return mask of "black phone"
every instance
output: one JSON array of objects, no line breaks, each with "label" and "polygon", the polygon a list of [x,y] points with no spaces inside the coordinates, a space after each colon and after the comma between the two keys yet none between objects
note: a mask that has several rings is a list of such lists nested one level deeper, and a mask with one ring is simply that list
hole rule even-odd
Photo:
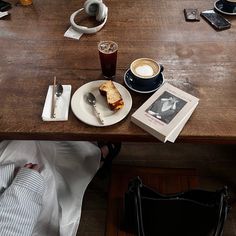
[{"label": "black phone", "polygon": [[11,8],[11,4],[7,2],[0,0],[0,11],[3,11],[1,12],[9,10]]},{"label": "black phone", "polygon": [[222,30],[227,29],[231,27],[231,23],[222,16],[221,15],[217,13],[212,9],[213,10],[206,10],[202,12],[201,11],[201,16],[209,23],[210,23],[211,26],[217,30]]}]

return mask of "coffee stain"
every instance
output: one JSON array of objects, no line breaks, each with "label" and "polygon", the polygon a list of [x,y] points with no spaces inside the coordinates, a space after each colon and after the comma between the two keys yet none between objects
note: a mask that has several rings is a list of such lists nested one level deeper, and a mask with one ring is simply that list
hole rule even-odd
[{"label": "coffee stain", "polygon": [[176,55],[181,58],[190,58],[193,54],[193,50],[189,47],[178,47],[176,50]]}]

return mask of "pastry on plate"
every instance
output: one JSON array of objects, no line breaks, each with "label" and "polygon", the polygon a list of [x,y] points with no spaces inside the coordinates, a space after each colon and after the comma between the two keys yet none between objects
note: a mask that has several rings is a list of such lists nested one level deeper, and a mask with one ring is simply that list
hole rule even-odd
[{"label": "pastry on plate", "polygon": [[101,95],[105,96],[109,107],[112,110],[117,110],[121,109],[124,105],[124,102],[122,97],[120,93],[111,80],[107,80],[109,81],[104,82],[99,88]]}]

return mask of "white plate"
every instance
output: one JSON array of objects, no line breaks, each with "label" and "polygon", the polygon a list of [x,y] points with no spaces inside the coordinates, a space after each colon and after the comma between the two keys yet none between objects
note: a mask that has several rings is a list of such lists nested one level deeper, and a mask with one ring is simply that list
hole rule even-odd
[{"label": "white plate", "polygon": [[[71,102],[71,107],[74,114],[78,119],[87,124],[94,126],[98,126],[100,127],[112,125],[120,121],[127,116],[132,106],[132,98],[129,92],[125,87],[120,84],[113,81],[114,84],[120,93],[124,101],[124,107],[117,111],[113,111],[109,109],[105,96],[102,96],[99,91],[99,86],[108,80],[99,80],[93,81],[85,84],[75,91],[72,97]],[[86,94],[91,91],[95,96],[97,101],[96,106],[102,117],[104,121],[104,126],[100,123],[95,115],[93,107],[89,105],[86,99]]]}]

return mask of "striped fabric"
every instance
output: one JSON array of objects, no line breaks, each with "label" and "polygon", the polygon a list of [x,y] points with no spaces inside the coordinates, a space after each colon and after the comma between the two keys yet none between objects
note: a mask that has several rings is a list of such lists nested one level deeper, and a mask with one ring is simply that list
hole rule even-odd
[{"label": "striped fabric", "polygon": [[41,209],[42,203],[42,199],[45,187],[45,183],[43,177],[37,171],[26,168],[21,168],[17,174],[11,185],[4,191],[0,197],[0,235],[9,236],[31,236],[35,225],[37,221]]},{"label": "striped fabric", "polygon": [[5,164],[0,166],[0,194],[10,185],[13,180],[14,176],[14,173],[15,165],[12,163],[8,164]]}]

